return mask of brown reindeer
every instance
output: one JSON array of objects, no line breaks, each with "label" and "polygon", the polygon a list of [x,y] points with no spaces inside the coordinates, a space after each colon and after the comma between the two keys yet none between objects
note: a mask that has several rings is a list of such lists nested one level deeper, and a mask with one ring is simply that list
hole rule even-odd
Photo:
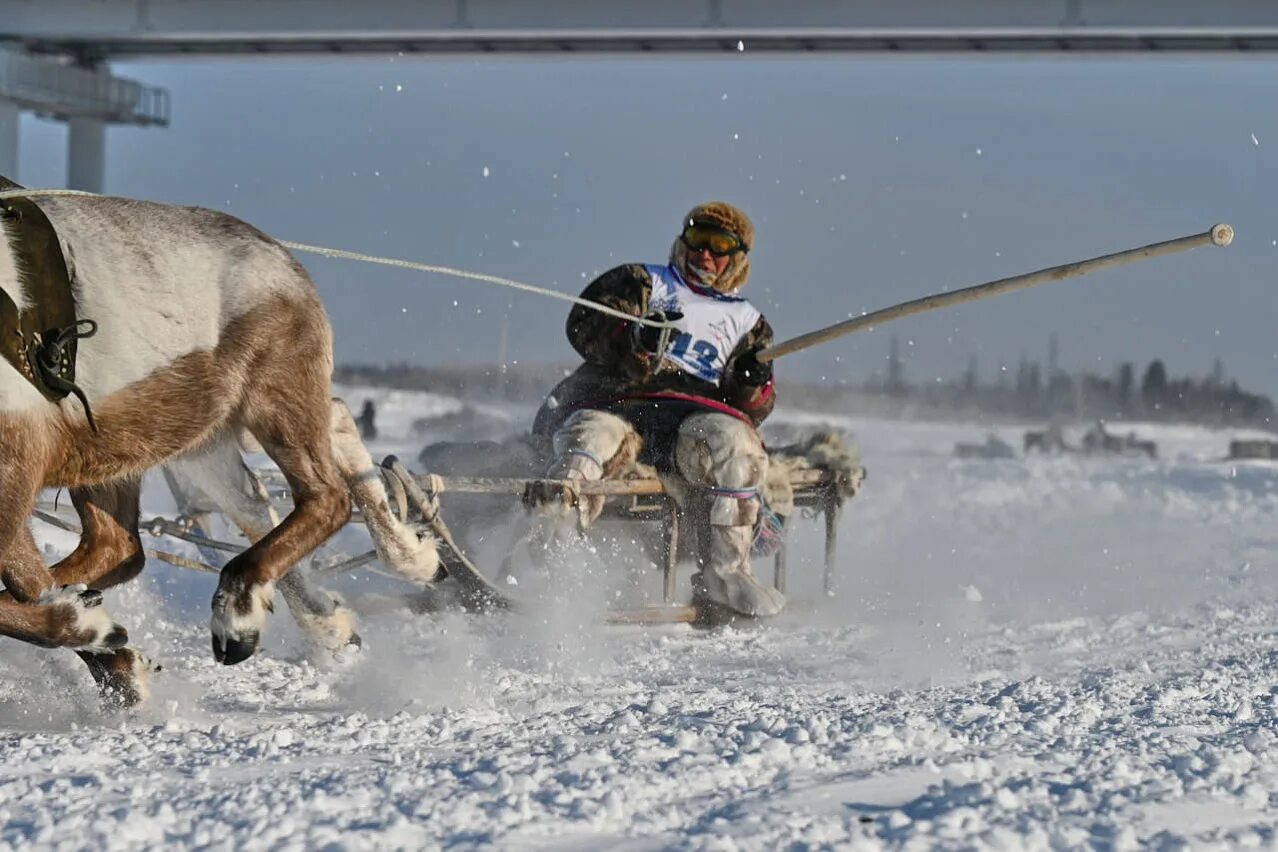
[{"label": "brown reindeer", "polygon": [[[330,401],[331,330],[307,272],[276,241],[240,220],[214,211],[109,197],[36,197],[0,219],[0,288],[15,304],[20,317],[36,309],[20,214],[45,215],[55,230],[72,286],[77,317],[96,322],[96,334],[79,339],[74,378],[77,392],[53,400],[8,360],[0,359],[0,570],[6,594],[0,600],[0,635],[79,651],[102,688],[130,704],[145,692],[144,661],[127,643],[127,633],[103,612],[99,590],[136,577],[145,562],[137,530],[140,477],[149,468],[168,461],[184,469],[251,534],[252,545],[223,568],[212,603],[211,632],[215,659],[229,665],[247,659],[257,648],[276,583],[301,559],[348,521],[352,494],[369,519],[379,551],[388,565],[420,583],[434,580],[438,565],[433,546],[391,518],[350,412]],[[226,481],[246,432],[278,465],[292,490],[294,509],[277,525]],[[45,567],[27,523],[39,490],[67,486],[84,528],[78,548],[51,568]]]}]

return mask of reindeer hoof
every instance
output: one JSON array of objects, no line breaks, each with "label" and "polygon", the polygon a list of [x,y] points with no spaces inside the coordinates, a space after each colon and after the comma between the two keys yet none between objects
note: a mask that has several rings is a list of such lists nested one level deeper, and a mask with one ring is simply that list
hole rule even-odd
[{"label": "reindeer hoof", "polygon": [[[274,584],[268,583],[245,587],[232,583],[230,590],[221,587],[214,593],[210,626],[214,656],[218,662],[228,665],[234,665],[250,657],[257,649],[267,613],[271,610],[271,600],[274,590]],[[222,584],[226,586],[225,573]]]},{"label": "reindeer hoof", "polygon": [[244,661],[254,654],[258,646],[260,634],[256,633],[247,634],[242,638],[220,638],[216,636],[212,636],[212,646],[215,660],[224,665],[234,665]]},{"label": "reindeer hoof", "polygon": [[128,635],[127,630],[122,626],[116,624],[102,641],[102,644],[108,649],[112,651],[118,650],[125,647],[128,643]]},{"label": "reindeer hoof", "polygon": [[130,709],[146,702],[150,694],[149,686],[151,675],[161,670],[159,666],[134,649],[123,648],[109,654],[94,654],[81,652],[81,657],[88,665],[91,673],[98,686],[103,711],[108,712]]},{"label": "reindeer hoof", "polygon": [[337,594],[329,593],[333,603],[332,611],[327,614],[294,610],[294,618],[303,632],[316,647],[336,656],[340,656],[351,648],[358,650],[363,643],[355,628],[355,619],[353,613]]},{"label": "reindeer hoof", "polygon": [[[105,636],[100,640],[100,644],[109,650],[113,651],[123,648],[128,642],[128,632],[123,626],[115,624]],[[100,607],[103,602],[103,596],[101,590],[89,589],[78,593],[80,604],[87,610]]]},{"label": "reindeer hoof", "polygon": [[51,647],[63,646],[91,653],[109,653],[127,644],[128,636],[126,629],[113,621],[101,606],[102,598],[101,592],[87,589],[81,584],[48,591],[41,596],[40,603],[45,606]]},{"label": "reindeer hoof", "polygon": [[344,646],[331,653],[331,663],[340,668],[349,668],[357,664],[363,657],[362,641],[358,635],[353,635]]}]

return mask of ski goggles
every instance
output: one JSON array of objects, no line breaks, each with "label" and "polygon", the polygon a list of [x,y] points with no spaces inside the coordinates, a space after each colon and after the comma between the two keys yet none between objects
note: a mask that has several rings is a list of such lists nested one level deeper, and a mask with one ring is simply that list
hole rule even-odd
[{"label": "ski goggles", "polygon": [[748,248],[737,234],[717,226],[701,224],[694,221],[688,223],[681,235],[681,239],[688,248],[694,251],[706,250],[716,257],[726,256],[738,251],[748,252]]}]

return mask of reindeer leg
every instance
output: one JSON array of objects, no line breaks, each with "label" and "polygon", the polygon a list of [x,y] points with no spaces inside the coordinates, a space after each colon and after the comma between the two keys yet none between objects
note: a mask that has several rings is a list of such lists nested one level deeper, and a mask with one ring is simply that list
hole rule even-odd
[{"label": "reindeer leg", "polygon": [[[0,599],[0,634],[45,647],[66,647],[76,651],[88,666],[109,705],[120,706],[138,703],[145,695],[144,681],[132,676],[140,657],[126,647],[127,631],[113,621],[101,606],[101,591],[87,589],[81,584],[60,586],[44,565],[29,529],[23,526],[4,554],[5,595]],[[46,578],[44,587],[32,601],[29,596],[42,577]]]},{"label": "reindeer leg", "polygon": [[[132,580],[144,569],[145,557],[138,531],[140,480],[127,478],[91,487],[71,488],[71,498],[79,516],[83,533],[76,549],[53,567],[52,574],[59,585],[86,584],[92,589],[101,590]],[[108,653],[78,652],[97,684],[105,707],[112,709],[133,706],[146,700],[149,695],[150,674],[160,668],[135,649],[123,647]]]},{"label": "reindeer leg", "polygon": [[420,534],[396,516],[380,474],[361,439],[355,421],[346,405],[341,400],[333,399],[331,406],[331,438],[336,464],[354,502],[360,509],[379,557],[383,564],[407,581],[419,584],[431,584],[440,576],[440,561],[434,538],[426,534]]},{"label": "reindeer leg", "polygon": [[110,618],[101,607],[101,593],[94,591],[72,587],[46,593],[37,604],[27,604],[8,599],[0,599],[0,634],[43,647],[66,647],[88,654],[108,654],[127,643],[127,631]]},{"label": "reindeer leg", "polygon": [[[0,633],[45,647],[67,647],[79,652],[101,687],[103,680],[99,675],[100,667],[114,665],[117,654],[132,667],[134,652],[123,648],[127,642],[127,630],[114,622],[101,606],[101,592],[83,587],[94,571],[51,571],[45,565],[27,523],[39,486],[21,464],[0,466],[0,480],[6,483],[7,492],[0,500],[0,576],[6,588],[0,595]],[[84,566],[93,561],[95,534],[87,523],[80,543],[65,563]],[[24,460],[21,443],[7,446],[13,460]],[[109,559],[98,562],[109,567]],[[83,522],[85,513],[77,506]]]},{"label": "reindeer leg", "polygon": [[[350,503],[328,452],[316,452],[310,447],[285,442],[284,437],[259,435],[255,434],[289,481],[294,497],[294,509],[276,528],[224,566],[214,599],[211,625],[215,659],[229,665],[244,661],[256,650],[267,612],[273,609],[271,598],[275,583],[299,560],[318,546],[350,519]],[[326,440],[319,446],[327,451]]]},{"label": "reindeer leg", "polygon": [[[228,437],[215,443],[199,454],[171,461],[164,467],[170,486],[181,504],[192,505],[211,502],[229,518],[252,543],[260,540],[279,524],[279,520],[260,481],[246,465],[234,440]],[[353,613],[332,594],[316,586],[301,563],[296,564],[280,579],[278,585],[285,602],[297,623],[312,642],[330,652],[337,653],[349,647],[360,647],[361,641],[355,629]]]},{"label": "reindeer leg", "polygon": [[5,595],[21,603],[32,604],[38,602],[41,597],[56,590],[57,582],[41,556],[28,525],[28,519],[33,508],[38,487],[33,484],[23,489],[23,481],[28,478],[20,472],[7,467],[0,468],[0,481],[13,490],[7,499],[0,499],[0,578],[5,588]]},{"label": "reindeer leg", "polygon": [[81,522],[82,534],[77,547],[66,557],[53,566],[52,575],[59,585],[82,583],[100,590],[131,580],[141,572],[146,562],[138,530],[140,482],[130,479],[116,481],[93,487],[78,487],[70,489],[70,496]]},{"label": "reindeer leg", "polygon": [[[228,665],[241,662],[256,650],[276,583],[292,566],[343,526],[350,518],[351,502],[334,461],[331,443],[327,369],[331,361],[308,357],[306,341],[295,339],[291,355],[275,359],[290,370],[256,390],[241,414],[242,423],[279,467],[289,483],[295,507],[280,524],[224,566],[212,606],[211,633],[215,659]],[[326,341],[312,341],[312,345],[326,347]]]}]

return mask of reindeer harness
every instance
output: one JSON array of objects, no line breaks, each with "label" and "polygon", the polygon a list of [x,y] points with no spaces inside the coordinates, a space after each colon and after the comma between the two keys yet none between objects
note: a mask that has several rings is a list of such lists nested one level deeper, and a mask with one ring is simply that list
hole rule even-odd
[{"label": "reindeer harness", "polygon": [[[0,219],[6,222],[10,249],[15,254],[19,285],[26,308],[21,310],[11,295],[0,288],[0,354],[51,402],[58,402],[73,393],[82,403],[90,426],[97,431],[87,399],[75,382],[77,340],[96,333],[96,322],[77,318],[72,278],[54,226],[36,204],[27,198],[0,198]],[[20,188],[0,176],[0,189]]]}]

